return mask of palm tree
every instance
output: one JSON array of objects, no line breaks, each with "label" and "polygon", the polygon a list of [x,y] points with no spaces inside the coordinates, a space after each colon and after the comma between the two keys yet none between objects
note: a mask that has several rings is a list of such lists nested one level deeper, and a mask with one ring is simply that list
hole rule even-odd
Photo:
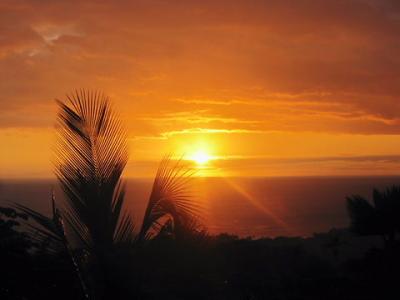
[{"label": "palm tree", "polygon": [[[109,98],[98,92],[81,90],[67,96],[67,102],[57,101],[59,107],[57,133],[58,139],[56,150],[56,174],[65,196],[66,202],[63,210],[53,210],[53,218],[46,217],[26,207],[18,206],[20,210],[32,217],[39,226],[34,226],[40,240],[51,241],[60,248],[68,249],[71,243],[76,248],[83,249],[88,261],[95,265],[96,276],[107,276],[106,272],[109,257],[118,247],[135,245],[167,231],[173,234],[180,232],[185,225],[192,230],[197,230],[192,224],[198,224],[200,208],[191,199],[187,186],[193,172],[179,160],[174,163],[170,156],[163,159],[158,170],[142,224],[138,233],[135,230],[133,219],[124,208],[125,185],[120,178],[128,160],[128,151],[125,130],[110,105]],[[95,291],[95,295],[104,294],[103,291]],[[65,219],[66,231],[61,225]],[[75,260],[72,251],[70,256]],[[104,283],[96,283],[97,287]],[[71,233],[68,237],[65,232]],[[79,267],[76,272],[80,273]]]},{"label": "palm tree", "polygon": [[[161,163],[154,181],[151,194],[148,203],[145,213],[141,229],[138,236],[139,240],[147,239],[161,231],[164,231],[168,228],[173,228],[175,234],[179,234],[185,224],[187,229],[193,222],[198,221],[200,208],[197,204],[192,201],[187,186],[188,182],[190,181],[193,170],[185,166],[180,159],[171,167],[169,155]],[[192,229],[196,231],[197,227]]]},{"label": "palm tree", "polygon": [[383,238],[386,246],[391,246],[395,242],[397,233],[400,233],[400,186],[393,186],[383,191],[380,191],[374,188],[372,203],[363,197],[358,195],[347,197],[347,206],[351,222],[351,229],[356,233],[360,235],[381,235]]}]

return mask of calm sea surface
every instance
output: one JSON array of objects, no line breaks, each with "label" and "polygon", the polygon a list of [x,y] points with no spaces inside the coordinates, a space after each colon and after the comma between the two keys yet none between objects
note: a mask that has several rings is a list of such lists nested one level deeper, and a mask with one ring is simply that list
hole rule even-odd
[{"label": "calm sea surface", "polygon": [[[346,212],[345,197],[354,194],[360,194],[370,198],[373,187],[382,188],[395,184],[400,184],[400,177],[361,177],[319,178],[297,177],[295,178],[195,178],[192,183],[192,191],[195,199],[201,203],[204,211],[203,215],[204,221],[211,233],[227,232],[244,236],[278,236],[283,235],[294,236],[298,235],[308,236],[316,232],[326,231],[333,227],[344,227],[348,225],[348,220]],[[50,210],[51,187],[55,185],[57,201],[62,202],[63,195],[54,181],[0,181],[0,205],[4,205],[8,200],[26,205],[47,214]],[[152,181],[145,179],[127,179],[127,193],[126,197],[127,207],[132,213],[137,223],[141,221],[150,192]]]}]

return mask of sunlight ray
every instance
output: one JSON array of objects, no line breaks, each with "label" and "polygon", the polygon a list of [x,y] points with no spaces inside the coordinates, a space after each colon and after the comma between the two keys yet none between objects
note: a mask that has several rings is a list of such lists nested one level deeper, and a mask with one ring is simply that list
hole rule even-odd
[{"label": "sunlight ray", "polygon": [[257,198],[253,196],[242,186],[236,183],[231,179],[227,177],[222,177],[226,183],[242,196],[246,200],[253,206],[266,215],[272,219],[274,223],[284,229],[287,233],[292,235],[293,231],[290,226],[275,213],[269,208],[265,207]]}]

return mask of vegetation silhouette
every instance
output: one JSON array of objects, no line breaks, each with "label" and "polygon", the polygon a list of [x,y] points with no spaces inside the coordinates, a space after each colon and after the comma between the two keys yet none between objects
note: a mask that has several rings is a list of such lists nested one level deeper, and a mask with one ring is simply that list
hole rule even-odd
[{"label": "vegetation silhouette", "polygon": [[361,236],[379,236],[384,240],[383,247],[372,247],[366,254],[364,258],[350,261],[348,265],[350,270],[356,278],[356,283],[370,287],[365,289],[371,298],[392,299],[398,299],[400,296],[399,290],[395,288],[400,274],[400,244],[398,238],[400,231],[400,186],[391,186],[382,191],[375,189],[373,190],[371,202],[359,195],[354,195],[347,198],[347,204],[350,220],[350,229],[357,234]]},{"label": "vegetation silhouette", "polygon": [[[59,107],[57,132],[59,137],[56,149],[56,174],[66,197],[65,209],[57,209],[54,198],[52,198],[53,216],[50,218],[17,203],[16,207],[36,222],[28,225],[33,229],[32,237],[42,245],[46,245],[46,250],[52,253],[68,251],[82,287],[84,298],[107,299],[116,293],[108,288],[114,284],[108,275],[115,272],[113,260],[115,253],[127,253],[126,249],[136,247],[138,243],[157,237],[160,233],[179,236],[185,231],[196,231],[200,227],[199,218],[200,207],[190,198],[187,186],[193,171],[179,161],[174,162],[168,157],[164,158],[157,173],[140,231],[136,234],[134,220],[124,208],[125,187],[121,176],[128,159],[128,154],[125,130],[112,109],[108,98],[99,92],[81,90],[67,96],[68,102],[57,101]],[[79,252],[72,250],[71,243]],[[85,270],[83,275],[81,269]]]},{"label": "vegetation silhouette", "polygon": [[400,232],[400,186],[392,186],[383,191],[375,189],[373,191],[372,203],[360,195],[354,195],[350,197],[347,197],[347,206],[351,223],[351,229],[356,233],[362,235],[381,235],[387,247],[395,245],[397,236]]}]

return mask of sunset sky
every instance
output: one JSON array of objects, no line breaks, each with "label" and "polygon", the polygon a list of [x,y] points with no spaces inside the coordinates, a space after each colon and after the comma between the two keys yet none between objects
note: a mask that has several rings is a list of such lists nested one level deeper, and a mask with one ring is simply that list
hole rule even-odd
[{"label": "sunset sky", "polygon": [[43,178],[52,176],[52,151],[57,108],[54,99],[65,100],[65,95],[77,88],[98,89],[109,95],[128,130],[131,156],[125,175],[139,177],[153,175],[158,161],[167,153],[198,158],[201,171],[206,176],[392,175],[400,172],[400,0],[376,0],[212,1],[35,1],[1,0],[0,8],[0,178]]}]

